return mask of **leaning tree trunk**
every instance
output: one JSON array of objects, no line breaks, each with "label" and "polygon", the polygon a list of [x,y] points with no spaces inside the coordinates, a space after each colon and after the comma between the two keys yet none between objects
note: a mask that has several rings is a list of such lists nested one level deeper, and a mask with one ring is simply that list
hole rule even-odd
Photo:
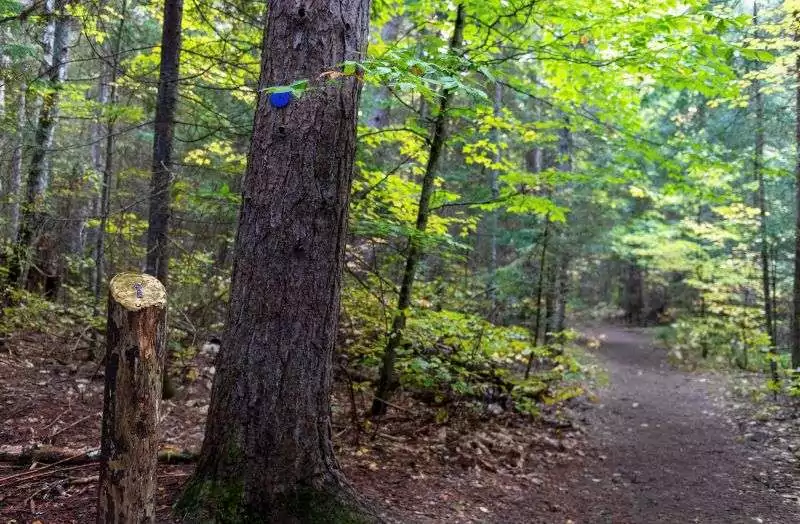
[{"label": "leaning tree trunk", "polygon": [[[362,522],[368,519],[345,480],[333,453],[329,398],[332,380],[332,359],[338,321],[348,206],[354,160],[360,82],[357,75],[328,80],[333,70],[345,60],[359,60],[364,56],[369,22],[369,0],[329,0],[301,3],[271,0],[268,7],[259,95],[239,220],[228,318],[218,359],[204,443],[196,472],[184,491],[175,511],[187,522]],[[286,93],[270,94],[267,87],[288,85],[305,78],[310,85],[300,99]]]},{"label": "leaning tree trunk", "polygon": [[166,344],[166,294],[163,285],[152,276],[133,273],[122,273],[111,279],[109,289],[104,406],[101,439],[101,460],[99,482],[97,524],[128,524],[155,523],[156,471],[159,441],[157,431],[159,419],[161,394],[161,373]]},{"label": "leaning tree trunk", "polygon": [[[430,204],[433,193],[439,159],[446,140],[447,113],[454,93],[450,89],[443,91],[431,138],[431,144],[428,159],[423,177],[414,234],[409,237],[404,270],[398,298],[397,309],[394,315],[383,357],[379,380],[371,410],[373,417],[387,413],[387,403],[397,386],[397,382],[394,371],[397,351],[401,343],[406,324],[406,318],[411,302],[414,281],[416,277],[417,267],[423,256],[422,236],[426,231],[430,213]],[[465,20],[465,12],[463,4],[458,4],[453,34],[450,43],[451,53],[462,48]]]},{"label": "leaning tree trunk", "polygon": [[159,84],[155,120],[151,188],[147,243],[146,271],[155,276],[166,285],[168,274],[168,234],[170,211],[174,122],[179,78],[179,64],[181,44],[181,31],[183,0],[166,0],[164,7],[164,17],[162,35]]}]

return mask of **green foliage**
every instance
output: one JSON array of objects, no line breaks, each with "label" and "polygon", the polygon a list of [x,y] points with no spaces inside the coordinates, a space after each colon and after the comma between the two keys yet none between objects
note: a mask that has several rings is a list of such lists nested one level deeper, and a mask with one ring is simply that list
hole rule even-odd
[{"label": "green foliage", "polygon": [[[582,368],[574,357],[563,352],[560,344],[551,347],[531,345],[531,333],[523,327],[494,325],[481,316],[448,310],[434,310],[424,298],[418,306],[408,312],[407,327],[397,357],[396,370],[400,384],[407,390],[435,404],[446,404],[466,400],[490,403],[501,402],[523,412],[536,413],[540,402],[550,403],[561,402],[584,393],[578,382],[583,379]],[[384,319],[380,307],[375,307],[376,298],[364,290],[356,291],[348,287],[343,298],[345,347],[343,353],[354,368],[377,369],[385,342]],[[531,355],[541,366],[527,379],[522,378],[522,372]]]},{"label": "green foliage", "polygon": [[70,337],[84,333],[91,329],[101,332],[105,331],[105,319],[94,316],[91,297],[81,288],[67,286],[64,291],[66,297],[64,303],[59,303],[45,298],[38,294],[19,289],[7,289],[5,295],[13,306],[4,308],[0,317],[0,334],[40,332],[57,337],[64,338]]},{"label": "green foliage", "polygon": [[769,338],[760,328],[760,311],[751,309],[747,310],[733,308],[725,315],[713,315],[702,318],[689,318],[678,320],[672,327],[674,334],[669,337],[670,341],[671,356],[681,365],[716,367],[734,366],[744,370],[765,371],[769,369]]}]

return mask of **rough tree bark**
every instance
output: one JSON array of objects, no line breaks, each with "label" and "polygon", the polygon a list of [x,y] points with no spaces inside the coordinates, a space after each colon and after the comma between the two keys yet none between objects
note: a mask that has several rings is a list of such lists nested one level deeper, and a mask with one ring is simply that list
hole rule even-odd
[{"label": "rough tree bark", "polygon": [[155,522],[156,471],[159,441],[157,431],[160,410],[162,365],[166,346],[166,294],[163,285],[152,276],[133,273],[123,273],[114,277],[109,285],[106,368],[97,518],[98,524],[135,524]]},{"label": "rough tree bark", "polygon": [[159,82],[155,120],[151,188],[147,241],[146,272],[155,276],[166,285],[168,276],[168,235],[170,212],[174,123],[179,77],[179,64],[181,45],[181,29],[183,6],[183,0],[166,0],[164,7],[164,16],[162,34]]},{"label": "rough tree bark", "polygon": [[[418,265],[423,255],[422,236],[426,231],[430,213],[430,203],[433,193],[439,159],[446,139],[447,114],[454,92],[450,89],[443,91],[432,132],[430,152],[423,177],[414,234],[407,241],[406,258],[396,311],[394,315],[383,357],[379,380],[371,410],[373,417],[385,414],[388,406],[387,402],[397,385],[394,370],[397,350],[401,343],[406,324],[406,315],[411,303],[412,291]],[[465,21],[465,10],[463,4],[458,4],[453,34],[450,43],[450,52],[457,52],[462,46]]]},{"label": "rough tree bark", "polygon": [[[339,312],[348,205],[354,161],[360,80],[355,76],[325,79],[343,60],[362,60],[366,48],[369,19],[369,0],[271,1],[268,8],[259,95],[239,218],[229,312],[217,365],[205,437],[197,469],[176,505],[176,513],[187,522],[364,522],[372,520],[345,480],[332,450],[329,398],[332,378],[332,360]],[[311,85],[302,97],[290,99],[285,107],[274,107],[266,87],[287,85],[305,78]]]}]

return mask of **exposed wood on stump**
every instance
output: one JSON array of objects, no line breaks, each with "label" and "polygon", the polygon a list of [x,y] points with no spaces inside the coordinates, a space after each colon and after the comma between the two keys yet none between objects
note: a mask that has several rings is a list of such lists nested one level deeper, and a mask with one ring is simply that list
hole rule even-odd
[{"label": "exposed wood on stump", "polygon": [[166,294],[163,286],[155,277],[133,273],[124,273],[116,276],[109,285],[105,389],[101,444],[101,460],[98,511],[97,523],[132,523],[155,522],[155,480],[158,447],[157,432],[161,394],[161,377],[166,341]]}]

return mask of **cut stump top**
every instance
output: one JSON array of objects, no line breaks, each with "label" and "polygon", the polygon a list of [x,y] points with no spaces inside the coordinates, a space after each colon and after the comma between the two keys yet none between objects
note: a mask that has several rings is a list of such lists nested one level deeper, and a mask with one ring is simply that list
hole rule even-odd
[{"label": "cut stump top", "polygon": [[109,288],[112,299],[129,311],[136,311],[151,307],[157,307],[162,308],[166,307],[166,291],[160,280],[150,275],[130,272],[126,272],[115,275],[109,284]]}]

